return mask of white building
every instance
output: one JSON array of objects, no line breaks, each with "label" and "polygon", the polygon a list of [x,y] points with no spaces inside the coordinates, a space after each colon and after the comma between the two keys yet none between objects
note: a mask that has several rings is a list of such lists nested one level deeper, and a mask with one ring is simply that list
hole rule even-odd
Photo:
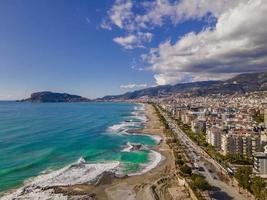
[{"label": "white building", "polygon": [[265,151],[263,152],[257,152],[253,154],[254,158],[254,171],[259,174],[262,175],[267,175],[267,146],[265,146]]},{"label": "white building", "polygon": [[215,127],[210,127],[212,128],[208,128],[206,132],[207,136],[206,134],[206,141],[217,149],[220,149],[221,147],[221,136],[222,132],[219,128]]}]

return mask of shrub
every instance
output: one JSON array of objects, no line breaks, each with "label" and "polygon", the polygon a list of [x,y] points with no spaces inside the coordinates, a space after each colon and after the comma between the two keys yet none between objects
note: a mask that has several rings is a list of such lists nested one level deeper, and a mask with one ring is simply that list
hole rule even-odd
[{"label": "shrub", "polygon": [[180,169],[182,173],[190,175],[192,174],[192,172],[191,168],[186,165],[185,165],[180,168]]}]

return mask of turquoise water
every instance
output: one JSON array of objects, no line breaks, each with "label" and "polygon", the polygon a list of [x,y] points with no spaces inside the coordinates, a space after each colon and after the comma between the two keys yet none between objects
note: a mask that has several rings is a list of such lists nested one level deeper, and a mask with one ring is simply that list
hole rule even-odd
[{"label": "turquoise water", "polygon": [[[60,168],[76,161],[82,156],[88,162],[96,162],[110,160],[118,160],[124,162],[126,171],[134,171],[139,169],[140,164],[148,162],[148,151],[125,152],[121,152],[122,147],[128,142],[150,145],[155,145],[156,142],[148,136],[143,136],[119,134],[120,130],[110,131],[110,127],[130,119],[139,123],[140,119],[133,119],[132,112],[136,106],[135,104],[121,103],[36,103],[0,102],[0,191],[4,191],[22,185],[23,182],[29,178],[37,175],[46,170],[52,170]],[[133,126],[129,125],[123,127],[134,128],[142,126],[141,123]]]}]

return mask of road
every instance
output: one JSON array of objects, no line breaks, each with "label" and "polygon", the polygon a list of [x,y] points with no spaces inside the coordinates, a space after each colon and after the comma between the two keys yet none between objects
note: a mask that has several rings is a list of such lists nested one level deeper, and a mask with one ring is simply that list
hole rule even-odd
[{"label": "road", "polygon": [[212,199],[225,200],[249,200],[255,198],[250,197],[246,194],[242,193],[243,194],[239,193],[239,189],[237,185],[229,181],[222,180],[221,175],[225,176],[229,180],[231,180],[226,171],[218,162],[211,157],[199,146],[194,142],[180,129],[175,121],[167,115],[167,113],[162,110],[158,107],[161,114],[165,119],[172,130],[177,136],[182,145],[186,147],[185,149],[187,154],[191,159],[193,163],[198,165],[199,169],[194,171],[199,174],[202,174],[208,182],[212,187],[210,194]]}]

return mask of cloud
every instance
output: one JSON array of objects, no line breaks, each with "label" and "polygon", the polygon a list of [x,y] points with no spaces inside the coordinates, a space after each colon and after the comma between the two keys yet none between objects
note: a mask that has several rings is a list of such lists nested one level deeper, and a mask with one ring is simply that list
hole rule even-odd
[{"label": "cloud", "polygon": [[121,85],[120,88],[129,90],[130,88],[130,90],[133,89],[137,89],[149,87],[147,84],[129,84],[125,85]]},{"label": "cloud", "polygon": [[[173,24],[177,24],[186,20],[191,19],[200,19],[204,17],[209,13],[216,17],[220,16],[220,14],[234,7],[244,0],[219,0],[221,1],[207,0],[198,1],[194,0],[183,0],[177,1],[164,0],[148,1],[136,2],[134,3],[130,0],[117,0],[108,12],[106,23],[112,24],[128,32],[139,31],[143,29],[148,29],[150,30],[155,27],[164,25],[164,20],[170,20]],[[137,9],[140,10],[139,14],[133,11]]]},{"label": "cloud", "polygon": [[117,37],[113,39],[113,41],[119,44],[125,48],[126,49],[143,48],[144,48],[143,43],[146,42],[150,42],[153,36],[151,33],[147,32],[145,33],[139,32],[136,34],[132,34],[128,35],[125,37]]},{"label": "cloud", "polygon": [[112,28],[110,24],[105,21],[107,20],[102,20],[102,24],[101,22],[100,27],[103,29],[110,30],[111,32]]},{"label": "cloud", "polygon": [[121,0],[117,0],[108,12],[105,23],[112,27],[116,27],[126,32],[126,36],[114,37],[114,41],[127,49],[139,48],[143,48],[145,44],[152,40],[152,35],[148,38],[143,37],[137,33],[150,33],[154,29],[171,23],[175,26],[187,20],[206,20],[208,25],[199,33],[192,32],[188,33],[182,37],[177,38],[177,42],[166,41],[161,43],[155,48],[150,49],[149,53],[141,54],[141,59],[149,64],[151,70],[155,73],[154,77],[157,84],[173,84],[179,82],[225,79],[240,73],[264,71],[267,69],[267,19],[267,0],[197,0],[169,0],[141,1]]},{"label": "cloud", "polygon": [[131,1],[132,0],[116,0],[115,4],[112,7],[108,12],[108,16],[111,22],[120,28],[123,28],[125,25],[133,16],[132,10],[133,4]]},{"label": "cloud", "polygon": [[87,16],[85,19],[88,24],[90,24],[91,21],[90,20]]},{"label": "cloud", "polygon": [[146,60],[151,64],[151,69],[156,73],[155,78],[158,85],[167,84],[172,84],[178,82],[227,78],[239,73],[250,72],[263,71],[267,69],[267,28],[267,1],[261,0],[244,1],[231,9],[227,9],[223,12],[215,9],[218,19],[215,27],[206,28],[199,33],[192,32],[185,35],[174,44],[169,41],[161,43],[157,48],[151,49],[149,54],[146,56]]},{"label": "cloud", "polygon": [[245,0],[219,0],[221,1],[207,0],[198,1],[194,0],[179,0],[174,1],[166,0],[146,1],[134,2],[131,0],[116,0],[112,7],[107,11],[107,15],[104,19],[100,25],[101,28],[108,30],[112,30],[112,27],[116,27],[126,32],[126,36],[118,36],[112,40],[121,45],[126,49],[143,48],[144,46],[144,42],[149,43],[153,39],[149,37],[151,36],[146,36],[148,39],[136,34],[142,32],[144,33],[150,31],[156,27],[164,25],[164,21],[168,20],[175,25],[186,20],[191,19],[200,19],[206,16],[210,13],[216,17],[226,10],[236,6],[239,2]]}]

